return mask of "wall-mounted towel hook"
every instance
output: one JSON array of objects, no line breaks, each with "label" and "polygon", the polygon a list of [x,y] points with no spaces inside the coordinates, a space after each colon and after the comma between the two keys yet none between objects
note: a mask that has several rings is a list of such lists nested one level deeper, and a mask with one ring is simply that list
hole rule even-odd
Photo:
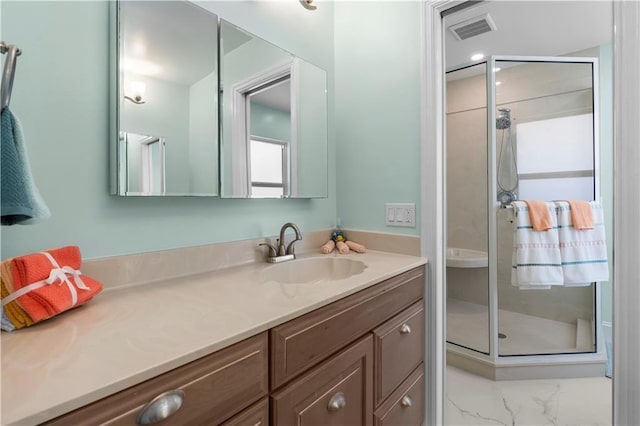
[{"label": "wall-mounted towel hook", "polygon": [[16,63],[16,58],[21,55],[22,51],[14,45],[10,45],[2,41],[0,44],[0,53],[7,55],[2,76],[1,89],[1,105],[0,109],[4,109],[5,107],[9,106],[12,90],[15,73]]}]

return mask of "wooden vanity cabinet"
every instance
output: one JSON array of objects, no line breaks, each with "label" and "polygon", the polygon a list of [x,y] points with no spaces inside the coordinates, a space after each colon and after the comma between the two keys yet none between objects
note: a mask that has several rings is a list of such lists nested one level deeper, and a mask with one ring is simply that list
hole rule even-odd
[{"label": "wooden vanity cabinet", "polygon": [[278,426],[370,426],[377,425],[420,426],[424,418],[424,314],[423,299],[425,272],[422,266],[401,274],[200,359],[50,421],[47,425],[136,425],[141,411],[156,397],[168,391],[185,392],[182,406],[170,416],[153,424],[166,425]]},{"label": "wooden vanity cabinet", "polygon": [[[368,426],[374,423],[374,409],[385,425],[420,426],[424,418],[424,391],[419,395],[416,387],[420,385],[414,376],[423,371],[424,347],[424,267],[419,267],[389,279],[379,284],[273,328],[270,332],[271,412],[271,426]],[[423,398],[406,407],[409,389],[416,398]],[[394,401],[400,391],[404,404]],[[332,402],[342,406],[332,411]]]}]

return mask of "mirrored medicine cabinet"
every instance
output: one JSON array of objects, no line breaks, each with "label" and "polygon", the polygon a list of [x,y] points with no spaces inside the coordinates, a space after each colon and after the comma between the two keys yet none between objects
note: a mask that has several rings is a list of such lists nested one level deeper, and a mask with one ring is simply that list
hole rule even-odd
[{"label": "mirrored medicine cabinet", "polygon": [[218,17],[213,13],[188,1],[118,1],[111,4],[112,61],[111,70],[111,194],[122,196],[219,196],[225,198],[323,198],[328,196],[327,76],[324,70]]}]

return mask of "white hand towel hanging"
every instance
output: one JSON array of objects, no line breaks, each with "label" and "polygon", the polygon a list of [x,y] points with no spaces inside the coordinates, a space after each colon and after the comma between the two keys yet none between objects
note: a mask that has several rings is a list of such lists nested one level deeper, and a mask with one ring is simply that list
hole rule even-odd
[{"label": "white hand towel hanging", "polygon": [[554,203],[547,203],[552,223],[552,228],[546,231],[534,231],[530,220],[529,211],[526,203],[521,201],[514,201],[512,205],[514,210],[514,230],[512,262],[512,284],[522,289],[549,289],[553,286],[563,285],[563,276],[559,243],[558,230]]},{"label": "white hand towel hanging", "polygon": [[571,215],[569,203],[564,201],[557,201],[556,204],[558,212],[558,230],[563,273],[565,286],[587,286],[594,282],[609,280],[609,275],[606,240],[603,211],[601,205],[594,201],[590,202],[594,225],[593,229],[578,230],[573,227],[571,220]]}]

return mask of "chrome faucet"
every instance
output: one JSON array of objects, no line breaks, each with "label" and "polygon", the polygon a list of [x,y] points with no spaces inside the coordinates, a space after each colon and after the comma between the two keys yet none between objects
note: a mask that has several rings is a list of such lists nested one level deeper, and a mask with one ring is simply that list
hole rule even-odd
[{"label": "chrome faucet", "polygon": [[[295,259],[294,247],[294,243],[302,239],[302,235],[298,227],[292,223],[285,223],[280,230],[279,238],[277,241],[277,248],[270,244],[264,243],[259,244],[259,246],[268,246],[268,251],[267,262],[274,263]],[[295,239],[285,246],[284,234],[288,228],[292,228],[295,233]]]}]

